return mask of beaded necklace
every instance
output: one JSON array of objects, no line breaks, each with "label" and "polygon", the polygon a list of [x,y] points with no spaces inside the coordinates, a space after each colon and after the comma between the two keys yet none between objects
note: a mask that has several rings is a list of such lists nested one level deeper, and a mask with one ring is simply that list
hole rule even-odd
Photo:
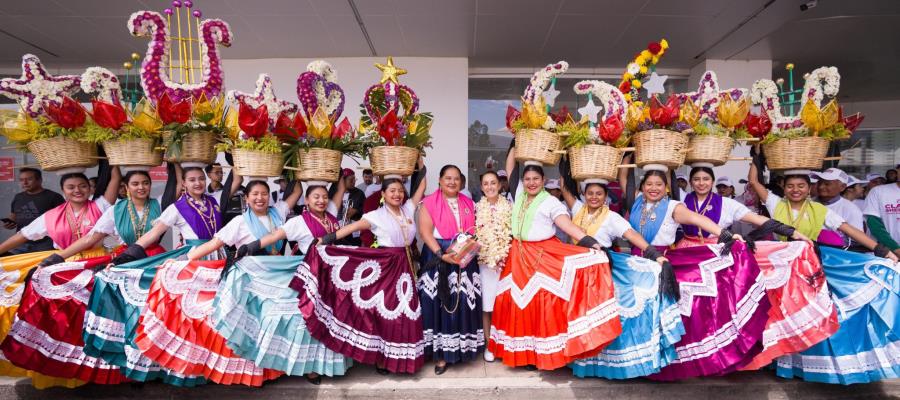
[{"label": "beaded necklace", "polygon": [[211,238],[217,231],[217,224],[215,218],[213,207],[208,205],[209,199],[204,196],[202,202],[196,200],[191,196],[187,194],[187,202],[189,206],[195,210],[202,220]]}]

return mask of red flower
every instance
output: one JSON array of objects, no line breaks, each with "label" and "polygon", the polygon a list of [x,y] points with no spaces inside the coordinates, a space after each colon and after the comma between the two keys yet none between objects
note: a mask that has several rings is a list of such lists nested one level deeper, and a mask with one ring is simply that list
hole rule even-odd
[{"label": "red flower", "polygon": [[618,115],[614,115],[607,118],[597,127],[601,140],[607,143],[612,144],[616,142],[619,138],[624,129],[624,123]]},{"label": "red flower", "polygon": [[620,84],[619,89],[622,93],[626,93],[630,91],[631,89],[631,85],[630,81],[626,80]]},{"label": "red flower", "polygon": [[855,131],[864,120],[864,116],[859,112],[850,116],[846,117],[843,116],[843,108],[839,106],[839,120],[844,126],[851,134]]},{"label": "red flower", "polygon": [[567,119],[570,115],[568,108],[564,105],[557,113],[548,113],[552,120],[558,124],[564,124]]},{"label": "red flower", "polygon": [[112,104],[94,99],[92,102],[92,107],[93,111],[91,116],[98,125],[105,128],[116,130],[120,129],[127,120],[127,114],[124,108],[119,104]]},{"label": "red flower", "polygon": [[78,128],[84,125],[86,117],[86,113],[82,105],[69,97],[64,97],[62,104],[58,104],[51,102],[45,107],[48,118],[57,125],[67,129],[73,129]]},{"label": "red flower", "polygon": [[677,96],[669,96],[669,97],[665,105],[660,102],[658,97],[654,96],[651,100],[650,109],[650,116],[654,123],[660,126],[665,127],[670,125],[678,119],[680,111],[680,105]]},{"label": "red flower", "polygon": [[332,133],[333,138],[343,138],[349,134],[352,138],[355,134],[353,127],[346,115],[339,124],[335,126],[335,128]]},{"label": "red flower", "polygon": [[182,124],[188,122],[191,116],[191,105],[188,100],[184,100],[174,103],[167,94],[164,94],[159,100],[157,106],[157,112],[164,125],[167,125],[171,123],[180,123]]},{"label": "red flower", "polygon": [[757,115],[749,113],[743,122],[744,125],[752,136],[759,139],[763,139],[772,129],[772,124],[767,114]]},{"label": "red flower", "polygon": [[277,137],[283,141],[291,141],[296,140],[305,136],[307,129],[305,121],[300,112],[296,113],[293,119],[288,116],[287,112],[282,111],[277,118],[273,132]]},{"label": "red flower", "polygon": [[269,122],[267,108],[265,104],[255,109],[241,102],[239,110],[238,123],[241,129],[248,138],[261,138],[267,131]]},{"label": "red flower", "polygon": [[378,130],[379,134],[389,146],[395,145],[399,139],[400,135],[396,110],[392,108],[389,112],[382,116],[378,123]]},{"label": "red flower", "polygon": [[513,122],[521,116],[521,112],[509,104],[506,114],[506,126],[509,131],[512,132],[514,131],[512,127]]},{"label": "red flower", "polygon": [[659,42],[652,42],[650,44],[649,42],[647,49],[650,53],[654,55],[658,55],[662,48]]}]

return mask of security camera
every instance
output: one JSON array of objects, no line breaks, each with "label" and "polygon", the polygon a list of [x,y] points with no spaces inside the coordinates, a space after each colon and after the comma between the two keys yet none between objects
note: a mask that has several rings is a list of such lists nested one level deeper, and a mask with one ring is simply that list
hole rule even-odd
[{"label": "security camera", "polygon": [[818,0],[810,0],[800,5],[800,10],[802,11],[806,11],[817,6]]}]

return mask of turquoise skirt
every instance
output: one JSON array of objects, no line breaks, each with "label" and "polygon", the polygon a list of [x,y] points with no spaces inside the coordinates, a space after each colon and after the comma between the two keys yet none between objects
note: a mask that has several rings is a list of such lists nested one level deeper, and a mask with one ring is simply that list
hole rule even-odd
[{"label": "turquoise skirt", "polygon": [[253,362],[260,367],[282,371],[289,375],[302,375],[313,373],[328,376],[341,376],[352,366],[352,360],[330,350],[310,335],[298,306],[298,293],[288,286],[298,267],[302,267],[303,257],[261,256],[243,258],[233,265],[221,282],[213,305],[214,311],[210,318],[216,331],[226,339],[228,347],[238,355]]}]

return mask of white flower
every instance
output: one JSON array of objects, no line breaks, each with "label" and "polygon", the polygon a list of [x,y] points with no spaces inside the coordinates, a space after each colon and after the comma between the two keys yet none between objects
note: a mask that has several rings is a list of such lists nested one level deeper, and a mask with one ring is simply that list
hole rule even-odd
[{"label": "white flower", "polygon": [[491,205],[485,196],[476,204],[476,236],[478,241],[482,246],[478,254],[479,263],[493,269],[499,269],[507,257],[511,241],[511,217],[512,207],[509,201],[501,196],[495,204]]},{"label": "white flower", "polygon": [[108,103],[114,103],[119,97],[121,90],[118,78],[112,72],[105,68],[99,67],[90,67],[82,74],[81,85],[82,91],[88,94],[97,93],[97,98]]},{"label": "white flower", "polygon": [[627,65],[626,69],[627,73],[631,74],[632,75],[636,75],[640,73],[640,67],[641,66],[636,63],[632,62]]}]

